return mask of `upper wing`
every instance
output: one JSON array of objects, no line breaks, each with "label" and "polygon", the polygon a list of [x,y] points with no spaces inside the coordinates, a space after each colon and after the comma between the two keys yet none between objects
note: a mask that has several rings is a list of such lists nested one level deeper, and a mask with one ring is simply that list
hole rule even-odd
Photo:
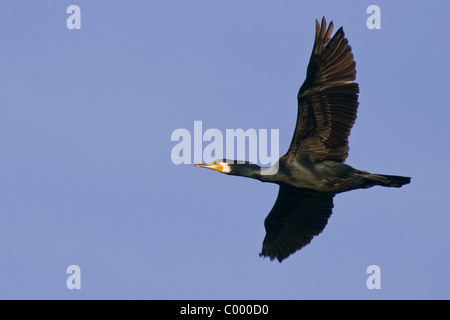
[{"label": "upper wing", "polygon": [[263,242],[263,247],[260,256],[268,256],[272,260],[276,257],[280,262],[291,254],[310,243],[313,237],[317,235],[323,231],[332,212],[334,194],[296,189],[285,185],[280,185],[279,193],[273,208],[265,220],[266,235]]},{"label": "upper wing", "polygon": [[288,151],[285,156],[289,159],[306,156],[311,159],[345,161],[348,155],[348,138],[351,129],[356,119],[359,89],[358,84],[353,82],[356,76],[355,62],[348,41],[345,37],[342,27],[337,31],[330,41],[330,36],[333,29],[332,21],[326,29],[326,18],[322,18],[321,27],[316,19],[316,34],[313,49],[307,70],[307,76],[298,93],[298,115],[293,139]]}]

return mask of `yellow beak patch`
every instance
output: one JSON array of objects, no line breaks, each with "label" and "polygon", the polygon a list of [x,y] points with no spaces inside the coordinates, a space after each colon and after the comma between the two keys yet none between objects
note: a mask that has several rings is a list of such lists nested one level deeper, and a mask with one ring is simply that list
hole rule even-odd
[{"label": "yellow beak patch", "polygon": [[201,167],[210,169],[223,173],[228,173],[232,170],[231,169],[227,163],[222,162],[218,163],[219,164],[212,162],[214,163],[206,164],[195,164],[196,167]]}]

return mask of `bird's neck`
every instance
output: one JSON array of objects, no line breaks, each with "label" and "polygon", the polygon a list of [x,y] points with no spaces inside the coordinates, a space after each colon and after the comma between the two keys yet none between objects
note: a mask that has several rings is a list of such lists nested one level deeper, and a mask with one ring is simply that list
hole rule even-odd
[{"label": "bird's neck", "polygon": [[260,167],[259,165],[253,164],[237,165],[237,171],[231,174],[259,180],[265,182],[277,182],[276,178],[278,174],[278,162],[276,164],[270,167]]}]

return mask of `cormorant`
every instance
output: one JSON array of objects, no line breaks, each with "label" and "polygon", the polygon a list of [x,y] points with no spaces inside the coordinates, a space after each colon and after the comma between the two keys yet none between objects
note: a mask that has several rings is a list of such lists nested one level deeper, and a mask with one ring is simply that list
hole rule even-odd
[{"label": "cormorant", "polygon": [[264,221],[266,232],[260,256],[268,257],[272,260],[277,258],[280,262],[291,254],[310,243],[311,239],[323,231],[332,212],[334,196],[338,193],[361,188],[367,188],[377,185],[388,187],[400,187],[411,182],[409,177],[375,174],[355,169],[343,163],[349,154],[348,137],[356,118],[358,103],[359,86],[354,81],[356,76],[355,61],[342,27],[330,38],[333,28],[333,21],[327,27],[325,17],[320,24],[316,19],[316,29],[314,45],[307,69],[306,78],[298,93],[298,114],[292,141],[288,150],[279,160],[273,174],[261,174],[261,167],[253,163],[236,164],[228,160],[218,160],[208,164],[194,164],[197,166],[211,169],[230,175],[244,176],[266,182],[279,184],[279,192],[274,206]]}]

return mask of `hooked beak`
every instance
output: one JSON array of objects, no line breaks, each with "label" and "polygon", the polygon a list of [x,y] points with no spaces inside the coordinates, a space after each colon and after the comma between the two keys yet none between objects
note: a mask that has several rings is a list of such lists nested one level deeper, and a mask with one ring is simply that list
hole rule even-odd
[{"label": "hooked beak", "polygon": [[199,167],[211,169],[222,173],[229,173],[231,170],[230,166],[227,163],[223,162],[218,163],[212,162],[213,163],[206,164],[202,164],[198,163],[194,165],[197,167]]},{"label": "hooked beak", "polygon": [[195,166],[198,167],[206,168],[214,170],[221,172],[223,172],[223,166],[220,164],[213,163],[207,164],[196,163]]}]

